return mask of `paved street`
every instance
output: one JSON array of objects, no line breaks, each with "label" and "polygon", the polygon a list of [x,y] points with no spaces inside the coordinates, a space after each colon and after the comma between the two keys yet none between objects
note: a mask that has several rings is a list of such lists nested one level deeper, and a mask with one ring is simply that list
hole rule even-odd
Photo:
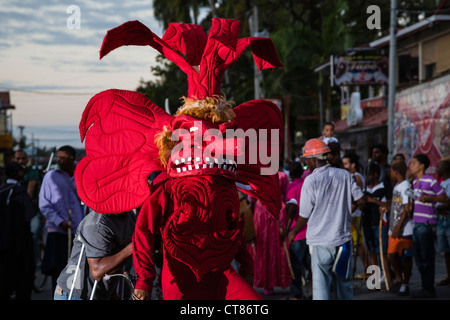
[{"label": "paved street", "polygon": [[[410,281],[410,296],[399,296],[396,294],[383,292],[385,290],[369,291],[365,283],[361,280],[354,280],[354,300],[411,300],[415,301],[418,299],[411,299],[411,293],[421,290],[421,278],[415,262],[413,262],[413,269]],[[444,258],[440,254],[436,254],[436,266],[435,281],[437,282],[447,277],[446,274]],[[288,299],[289,293],[289,288],[284,289],[276,287],[274,295],[268,296],[264,295],[262,289],[258,289],[258,290],[264,299],[273,300],[283,300]],[[425,300],[450,300],[450,286],[436,286],[436,298]],[[357,275],[363,271],[362,265],[358,259],[356,271]],[[384,289],[384,284],[382,284],[382,289]]]},{"label": "paved street", "polygon": [[[411,298],[411,296],[402,297],[392,293],[386,293],[382,291],[378,291],[372,292],[368,290],[366,284],[361,280],[354,280],[354,300],[416,300]],[[287,300],[289,296],[289,288],[275,288],[275,294],[269,296],[263,295],[263,290],[258,288],[258,290],[265,300]],[[444,257],[439,254],[436,254],[436,273],[435,277],[436,283],[446,277]],[[33,293],[32,300],[53,300],[53,294],[51,288],[50,281],[47,281],[46,289],[40,293]],[[412,276],[410,282],[410,293],[420,290],[420,275],[414,262]],[[432,299],[426,299],[429,300],[450,300],[450,286],[443,287],[439,286],[436,286],[437,297]],[[360,263],[357,263],[357,268],[356,270],[357,274],[362,273],[362,267]]]}]

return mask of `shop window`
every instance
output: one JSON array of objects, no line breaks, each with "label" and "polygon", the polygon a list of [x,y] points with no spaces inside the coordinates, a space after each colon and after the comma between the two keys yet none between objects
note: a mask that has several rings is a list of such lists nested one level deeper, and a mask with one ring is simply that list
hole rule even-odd
[{"label": "shop window", "polygon": [[417,57],[413,57],[410,55],[402,55],[398,57],[399,73],[398,80],[399,84],[418,81],[418,59]]}]

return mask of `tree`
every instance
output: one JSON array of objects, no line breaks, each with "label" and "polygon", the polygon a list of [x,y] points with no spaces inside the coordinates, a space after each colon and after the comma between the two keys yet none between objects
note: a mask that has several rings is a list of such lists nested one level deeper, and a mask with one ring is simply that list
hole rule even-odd
[{"label": "tree", "polygon": [[167,28],[169,23],[174,22],[180,22],[198,24],[199,22],[198,20],[200,8],[209,5],[209,1],[205,0],[153,0],[153,6],[155,11],[155,15],[158,20],[162,21],[165,29]]},{"label": "tree", "polygon": [[187,77],[177,66],[161,55],[156,56],[157,65],[152,67],[151,70],[156,79],[157,80],[145,81],[147,82],[141,80],[139,85],[136,91],[143,94],[156,104],[162,108],[164,108],[166,98],[169,98],[169,108],[172,114],[181,106],[180,99],[182,96],[187,94]]},{"label": "tree", "polygon": [[[390,2],[385,0],[362,0],[358,1],[342,0],[331,1],[325,0],[305,0],[301,1],[291,0],[280,1],[276,0],[210,0],[206,1],[154,0],[156,17],[163,22],[165,27],[171,22],[190,22],[203,25],[206,32],[210,29],[212,16],[241,20],[241,37],[250,36],[249,20],[254,5],[258,6],[259,16],[259,31],[266,30],[275,44],[280,60],[285,64],[283,68],[263,71],[263,90],[266,98],[279,98],[290,97],[290,121],[293,135],[296,130],[301,130],[306,138],[316,137],[320,134],[319,121],[298,121],[297,116],[313,116],[319,114],[319,91],[322,90],[324,107],[329,109],[334,119],[340,118],[340,93],[330,85],[327,75],[313,71],[315,67],[328,61],[331,55],[342,53],[347,49],[365,45],[389,32]],[[164,58],[159,58],[160,65],[151,69],[154,75],[158,76],[159,80],[140,84],[139,89],[162,107],[165,97],[169,97],[172,107],[187,90],[186,76]],[[222,90],[228,98],[233,100],[238,104],[253,99],[253,58],[248,49],[237,62],[229,68],[222,84]],[[416,22],[422,9],[429,14],[436,8],[435,0],[407,0],[398,2],[398,15],[409,24]],[[368,30],[366,24],[368,16],[366,11],[369,5],[378,5],[381,10],[381,30]],[[193,11],[196,18],[199,7],[210,11],[202,21],[195,21],[189,13]]]}]

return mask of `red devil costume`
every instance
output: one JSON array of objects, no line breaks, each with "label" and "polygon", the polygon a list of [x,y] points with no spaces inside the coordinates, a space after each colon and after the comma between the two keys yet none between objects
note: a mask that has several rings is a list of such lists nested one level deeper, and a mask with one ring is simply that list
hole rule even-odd
[{"label": "red devil costume", "polygon": [[[76,167],[76,181],[79,195],[89,207],[100,213],[113,214],[142,206],[137,221],[133,243],[134,266],[138,279],[136,288],[150,291],[156,275],[152,253],[154,235],[160,231],[163,247],[162,289],[164,299],[261,299],[257,292],[239,274],[253,273],[253,262],[243,246],[243,218],[239,214],[238,189],[259,199],[272,215],[277,215],[281,207],[277,170],[268,175],[261,173],[270,166],[259,158],[251,162],[256,147],[266,146],[268,154],[280,153],[283,127],[281,113],[276,105],[266,100],[249,101],[232,109],[233,103],[220,96],[220,84],[224,72],[249,46],[259,69],[281,67],[281,63],[278,58],[273,43],[269,38],[253,37],[239,39],[240,21],[214,18],[208,38],[200,25],[171,23],[161,39],[138,21],[129,22],[109,31],[105,37],[100,53],[101,58],[116,48],[126,45],[151,46],[178,66],[188,77],[188,95],[174,117],[170,115],[139,93],[121,90],[109,90],[99,93],[90,100],[83,114],[80,126],[81,139],[85,141],[87,155]],[[256,131],[256,140],[229,136],[230,129],[246,132],[250,129]],[[233,258],[242,263],[238,274],[231,266]],[[150,173],[162,171],[150,184],[147,180]],[[174,135],[183,131],[183,138]],[[274,132],[278,134],[273,141]]]}]

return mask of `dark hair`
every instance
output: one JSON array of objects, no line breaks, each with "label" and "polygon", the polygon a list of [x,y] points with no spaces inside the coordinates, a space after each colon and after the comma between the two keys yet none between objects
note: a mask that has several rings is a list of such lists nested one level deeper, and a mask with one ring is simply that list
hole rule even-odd
[{"label": "dark hair", "polygon": [[443,158],[439,160],[439,164],[440,162],[443,168],[444,172],[450,172],[450,158]]},{"label": "dark hair", "polygon": [[14,151],[14,155],[15,154],[19,152],[22,152],[26,154],[27,154],[25,150],[22,149],[18,149]]},{"label": "dark hair", "polygon": [[338,142],[332,141],[334,142],[329,142],[327,145],[332,152],[335,151],[339,151],[341,150],[340,143]]},{"label": "dark hair", "polygon": [[424,154],[417,154],[413,156],[419,163],[424,165],[424,172],[430,165],[430,161],[428,157]]},{"label": "dark hair", "polygon": [[371,162],[373,163],[370,163],[368,168],[368,172],[372,172],[380,174],[381,171],[379,165],[377,163]]},{"label": "dark hair", "polygon": [[406,159],[404,155],[405,154],[399,153],[397,153],[397,154],[393,156],[393,160],[394,159],[399,156],[404,160],[402,161],[406,161]]},{"label": "dark hair", "polygon": [[405,162],[401,160],[397,160],[393,162],[391,166],[391,170],[398,172],[404,179],[406,176],[407,166]]},{"label": "dark hair", "polygon": [[56,151],[61,151],[66,152],[66,153],[74,158],[76,157],[76,150],[72,147],[68,145],[66,145],[61,147]]},{"label": "dark hair", "polygon": [[302,164],[299,162],[295,162],[291,164],[289,170],[289,174],[292,179],[299,178],[301,177],[304,171]]},{"label": "dark hair", "polygon": [[387,154],[389,153],[387,146],[385,144],[379,143],[379,144],[374,145],[372,149],[379,149],[382,153]]},{"label": "dark hair", "polygon": [[5,173],[8,178],[10,178],[14,179],[18,177],[19,173],[19,171],[24,170],[24,169],[18,162],[12,161],[5,166]]},{"label": "dark hair", "polygon": [[333,127],[334,128],[335,127],[333,123],[331,122],[325,122],[323,125],[322,130],[325,126],[329,125]]},{"label": "dark hair", "polygon": [[355,168],[358,172],[359,170],[359,156],[357,154],[350,152],[345,154],[344,154],[343,158],[348,158],[351,164],[355,164]]}]

